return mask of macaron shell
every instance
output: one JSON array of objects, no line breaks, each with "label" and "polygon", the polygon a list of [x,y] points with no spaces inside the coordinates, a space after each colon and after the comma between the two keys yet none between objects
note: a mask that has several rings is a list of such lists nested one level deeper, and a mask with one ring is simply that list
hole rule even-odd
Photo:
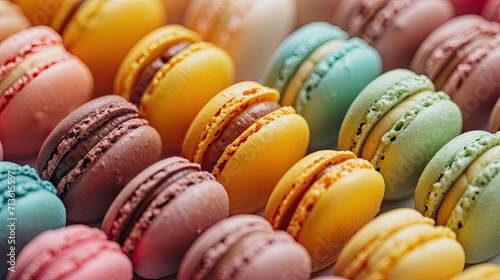
[{"label": "macaron shell", "polygon": [[307,122],[300,115],[290,114],[278,118],[265,125],[257,132],[251,135],[235,152],[226,164],[220,175],[217,179],[227,190],[230,202],[230,215],[242,213],[252,213],[264,207],[273,189],[286,171],[305,155],[309,140],[309,130]]},{"label": "macaron shell", "polygon": [[69,220],[84,222],[91,222],[104,217],[108,208],[124,186],[141,171],[158,160],[161,152],[160,137],[156,131],[150,126],[141,126],[129,132],[113,144],[111,148],[105,152],[93,166],[86,170],[80,179],[74,183],[63,199],[67,209],[67,215]]},{"label": "macaron shell", "polygon": [[[218,222],[205,231],[190,247],[183,258],[177,278],[181,280],[186,279],[192,279],[194,276],[194,272],[198,269],[205,257],[214,257],[209,255],[209,250],[212,252],[217,251],[217,253],[227,253],[221,252],[221,248],[224,250],[228,249],[239,241],[233,236],[237,235],[239,239],[249,234],[258,231],[272,233],[273,229],[267,221],[259,216],[250,214],[241,214],[232,216]],[[210,259],[216,266],[217,256]],[[205,262],[203,267],[207,267]]]},{"label": "macaron shell", "polygon": [[[162,137],[163,147],[164,152],[168,154],[180,154],[182,143],[189,127],[198,113],[210,99],[233,82],[234,76],[234,66],[231,58],[226,52],[210,43],[204,42],[198,42],[183,50],[169,64],[161,68],[162,74],[157,74],[146,90],[139,108],[141,112],[151,125],[156,128]],[[176,118],[165,118],[165,112],[172,114]]]},{"label": "macaron shell", "polygon": [[[462,83],[460,88],[452,95],[452,100],[455,101],[462,111],[464,122],[463,130],[466,131],[474,129],[488,129],[488,120],[495,103],[500,96],[500,83],[496,80],[500,72],[500,68],[498,64],[500,57],[500,47],[498,46],[494,49],[489,51],[480,63],[476,65],[474,69]],[[498,35],[496,40],[500,40]]]},{"label": "macaron shell", "polygon": [[488,0],[485,4],[481,13],[485,18],[493,21],[500,22],[500,1],[498,0]]},{"label": "macaron shell", "polygon": [[[90,68],[95,80],[95,87],[94,96],[100,96],[113,93],[113,82],[120,63],[126,54],[139,39],[152,30],[166,23],[166,11],[162,0],[147,0],[145,1],[86,1],[68,23],[62,34],[66,48],[73,54],[77,56]],[[135,15],[130,18],[130,14]]]},{"label": "macaron shell", "polygon": [[429,206],[427,200],[431,187],[441,174],[444,167],[449,164],[451,157],[458,152],[458,151],[464,144],[477,138],[482,135],[486,135],[488,132],[476,130],[463,133],[452,139],[447,143],[434,155],[425,168],[420,177],[415,192],[414,197],[415,209],[421,213],[424,213],[424,209]]},{"label": "macaron shell", "polygon": [[[359,156],[360,154],[362,143],[354,142],[353,138],[355,137],[358,128],[361,122],[363,122],[370,107],[373,104],[378,100],[390,89],[396,84],[407,84],[406,80],[413,80],[420,79],[412,72],[405,69],[396,69],[382,74],[366,86],[358,95],[353,102],[345,115],[339,134],[338,146],[339,150],[353,150]],[[409,84],[409,90],[413,91],[413,86],[420,90],[426,90],[424,89],[434,90],[433,84],[429,81],[424,81],[424,78],[421,82]],[[366,135],[360,135],[361,142]],[[419,84],[416,86],[412,84]]]},{"label": "macaron shell", "polygon": [[363,254],[364,259],[357,260],[358,256],[365,248],[366,244],[377,241],[378,242],[394,231],[412,224],[427,224],[434,225],[434,221],[429,218],[425,218],[418,212],[410,208],[400,208],[387,212],[381,214],[361,228],[349,241],[343,248],[334,267],[334,274],[345,276],[352,271],[347,269],[354,263],[355,273],[359,272],[368,257],[367,253]]},{"label": "macaron shell", "polygon": [[[412,280],[429,279],[447,279],[461,272],[464,265],[464,251],[460,244],[455,239],[442,237],[440,238],[436,237],[433,239],[425,241],[412,248],[397,260],[395,264],[388,269],[387,279],[408,279]],[[414,233],[415,237],[418,234]]]},{"label": "macaron shell", "polygon": [[279,98],[279,94],[275,91],[264,88],[259,83],[251,81],[245,81],[233,84],[218,93],[208,101],[198,113],[193,121],[190,125],[183,142],[182,151],[182,156],[190,160],[194,158],[195,153],[201,140],[200,135],[207,125],[209,125],[215,114],[228,102],[233,98],[247,91],[255,91],[259,92],[260,90],[269,91],[266,95],[268,100],[277,102]]},{"label": "macaron shell", "polygon": [[0,34],[0,42],[12,34],[16,33],[16,32],[26,28],[31,25],[28,19],[27,19],[18,5],[7,1],[0,1],[0,14],[2,15],[0,18],[0,27],[1,25]]},{"label": "macaron shell", "polygon": [[[209,41],[213,42],[220,47],[227,51],[234,60],[236,68],[236,81],[257,80],[271,57],[274,51],[290,32],[292,32],[296,24],[297,16],[297,12],[295,4],[288,0],[276,0],[272,1],[262,0],[251,0],[237,2],[241,8],[237,8],[233,15],[225,22],[220,22]],[[247,7],[242,3],[250,3]]]},{"label": "macaron shell", "polygon": [[[274,189],[267,203],[264,213],[265,218],[270,221],[275,229],[286,229],[285,220],[290,213],[298,204],[302,196],[307,190],[315,177],[320,173],[330,166],[351,158],[357,158],[353,153],[346,151],[341,151],[324,150],[311,153],[301,159],[290,168],[280,180]],[[281,215],[281,218],[276,218],[275,215]],[[282,209],[278,214],[278,208]]]},{"label": "macaron shell", "polygon": [[92,76],[87,67],[74,56],[67,60],[57,64],[42,72],[25,86],[9,103],[0,116],[0,139],[5,149],[5,158],[15,158],[28,155],[36,155],[46,138],[58,123],[71,112],[91,98],[93,89]]},{"label": "macaron shell", "polygon": [[500,276],[500,268],[497,264],[489,263],[482,263],[484,264],[479,264],[471,266],[465,269],[461,274],[456,277],[454,279],[461,280],[484,279],[498,279]]},{"label": "macaron shell", "polygon": [[340,2],[334,12],[330,20],[329,20],[332,24],[341,28],[346,31],[348,24],[349,19],[361,0],[352,0],[350,1],[338,1]]},{"label": "macaron shell", "polygon": [[54,15],[57,11],[59,7],[64,0],[44,0],[40,1],[24,0],[11,0],[15,3],[21,7],[28,20],[30,20],[33,25],[49,25]]},{"label": "macaron shell", "polygon": [[[296,102],[297,113],[301,114],[309,124],[311,132],[311,142],[309,148],[310,151],[325,149],[333,149],[337,147],[338,134],[344,117],[349,107],[353,101],[366,85],[376,78],[380,74],[382,66],[382,61],[377,51],[363,42],[359,41],[360,46],[350,49],[344,44],[344,49],[339,50],[337,54],[332,56],[337,58],[330,66],[329,70],[321,77],[321,81],[317,84],[308,92],[301,90]],[[325,65],[321,62],[315,66],[321,69]],[[358,38],[354,38],[346,44],[357,42]],[[312,80],[319,78],[316,76],[308,76]],[[306,81],[303,86],[311,85],[307,82],[315,83],[310,81]]]},{"label": "macaron shell", "polygon": [[[221,185],[208,181],[187,188],[184,192],[169,203],[156,218],[144,234],[141,241],[138,244],[131,258],[134,266],[134,270],[138,275],[148,278],[155,278],[162,277],[175,273],[178,269],[182,258],[189,247],[202,232],[217,222],[227,217],[227,195]],[[159,238],[168,237],[164,242],[158,242]]]},{"label": "macaron shell", "polygon": [[[380,172],[384,177],[386,184],[385,200],[398,200],[410,196],[414,193],[419,177],[427,164],[438,150],[461,132],[462,126],[460,110],[456,104],[448,100],[442,100],[421,111],[408,125],[399,135],[395,141],[391,143],[380,165]],[[440,127],[439,130],[427,128]],[[405,155],[403,161],[400,155]]]},{"label": "macaron shell", "polygon": [[250,261],[249,265],[239,273],[236,279],[306,279],[310,277],[311,269],[311,262],[307,251],[301,246],[294,242],[292,238],[289,242],[278,242],[267,247]]},{"label": "macaron shell", "polygon": [[[375,215],[379,212],[384,193],[384,181],[382,177],[377,171],[361,169],[359,170],[354,170],[334,183],[327,190],[315,204],[304,223],[297,241],[307,249],[312,259],[312,270],[317,271],[331,265],[337,258],[344,245],[362,226],[375,217]],[[349,213],[349,218],[346,219],[345,213]]]},{"label": "macaron shell", "polygon": [[150,64],[155,60],[159,58],[161,54],[169,48],[183,41],[194,42],[201,41],[201,36],[195,32],[179,25],[170,24],[155,29],[147,34],[139,40],[127,54],[121,63],[116,76],[114,84],[114,93],[122,96],[129,100],[130,100],[130,94],[136,80],[145,67]]},{"label": "macaron shell", "polygon": [[408,68],[412,58],[419,46],[432,31],[446,21],[454,16],[454,10],[452,4],[448,1],[413,1],[408,9],[403,11],[395,17],[391,23],[373,45],[381,53],[383,64],[383,71],[399,68]]},{"label": "macaron shell", "polygon": [[[466,253],[466,262],[470,264],[482,262],[487,260],[496,255],[500,252],[500,242],[497,242],[498,236],[498,232],[500,232],[500,216],[495,214],[498,210],[498,199],[500,199],[500,177],[497,173],[484,188],[481,193],[480,199],[475,202],[474,207],[469,208],[468,218],[462,222],[462,228],[457,231],[457,239],[462,245]],[[454,211],[458,211],[456,207]]]}]

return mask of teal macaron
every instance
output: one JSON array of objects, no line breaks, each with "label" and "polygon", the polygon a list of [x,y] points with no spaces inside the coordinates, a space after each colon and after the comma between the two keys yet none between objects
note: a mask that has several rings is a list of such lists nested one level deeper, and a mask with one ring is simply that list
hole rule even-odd
[{"label": "teal macaron", "polygon": [[340,130],[338,144],[339,150],[348,150],[353,152],[359,157],[369,160],[382,175],[386,183],[384,200],[399,200],[411,197],[414,193],[419,178],[423,170],[434,154],[449,141],[461,133],[462,127],[462,116],[459,108],[445,92],[436,91],[433,83],[428,77],[403,69],[395,69],[382,74],[365,87],[353,102],[345,116]]},{"label": "teal macaron", "polygon": [[465,250],[467,263],[476,263],[485,261],[500,253],[500,214],[500,131],[494,134],[484,131],[475,130],[463,133],[450,141],[435,154],[424,170],[418,182],[414,198],[415,208],[425,216],[436,220],[436,224],[446,226],[453,230]]},{"label": "teal macaron", "polygon": [[[2,161],[0,165],[0,219],[1,223],[0,228],[0,251],[2,254],[0,257],[0,278],[4,278],[8,271],[15,264],[15,260],[24,246],[37,235],[46,230],[64,227],[66,223],[66,213],[65,208],[61,200],[57,197],[55,187],[49,182],[40,179],[34,169],[27,165],[23,166],[10,162]],[[13,258],[14,262],[9,263]]]},{"label": "teal macaron", "polygon": [[299,114],[305,118],[309,125],[311,134],[310,139],[309,152],[324,149],[336,149],[339,129],[345,114],[350,105],[361,90],[381,73],[382,63],[379,53],[360,38],[348,38],[348,34],[341,29],[326,22],[314,22],[303,26],[288,36],[275,51],[265,70],[261,80],[264,85],[277,89],[281,93],[280,102],[281,106],[293,106]]}]

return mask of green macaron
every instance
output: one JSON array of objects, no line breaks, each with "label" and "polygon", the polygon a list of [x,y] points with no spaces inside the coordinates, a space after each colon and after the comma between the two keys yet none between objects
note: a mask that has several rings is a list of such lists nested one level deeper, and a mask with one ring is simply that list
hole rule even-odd
[{"label": "green macaron", "polygon": [[434,154],[443,146],[461,132],[462,126],[462,116],[459,108],[445,92],[436,92],[433,82],[423,75],[418,75],[408,70],[400,69],[395,69],[382,74],[364,88],[354,101],[347,112],[342,124],[339,135],[338,146],[339,150],[349,150],[353,152],[359,157],[369,160],[383,176],[386,183],[385,200],[399,200],[410,197],[414,192],[418,180],[423,170]]},{"label": "green macaron", "polygon": [[484,131],[469,131],[454,138],[435,154],[424,170],[418,182],[414,196],[415,208],[425,216],[435,219],[438,225],[444,225],[452,229],[457,234],[457,239],[465,249],[467,263],[477,263],[487,260],[500,252],[500,241],[499,237],[500,229],[500,178],[500,132],[494,134]]},{"label": "green macaron", "polygon": [[301,27],[287,37],[278,48],[269,62],[262,78],[262,84],[277,89],[281,95],[280,102],[281,106],[293,106],[299,114],[305,118],[309,125],[311,133],[310,139],[309,152],[324,149],[334,149],[337,145],[338,132],[344,116],[351,103],[363,88],[381,73],[382,65],[381,58],[377,51],[360,38],[349,38],[346,32],[337,27],[325,22],[314,22]]},{"label": "green macaron", "polygon": [[20,166],[11,162],[1,161],[0,166],[0,220],[2,223],[0,226],[0,251],[2,254],[0,257],[0,278],[4,278],[9,269],[15,264],[15,260],[24,246],[37,235],[45,230],[59,228],[65,226],[66,220],[66,212],[62,201],[57,197],[55,188],[50,182],[41,180],[34,169],[28,166]]}]

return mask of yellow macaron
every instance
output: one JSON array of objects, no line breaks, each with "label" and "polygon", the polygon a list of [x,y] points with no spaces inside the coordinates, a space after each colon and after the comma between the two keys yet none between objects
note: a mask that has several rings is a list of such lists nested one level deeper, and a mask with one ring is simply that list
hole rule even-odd
[{"label": "yellow macaron", "polygon": [[196,115],[207,102],[216,94],[231,84],[234,79],[234,64],[230,56],[223,50],[210,43],[201,41],[201,37],[197,33],[179,25],[166,25],[152,31],[135,44],[123,61],[118,71],[114,85],[115,93],[123,96],[137,105],[144,116],[161,135],[165,155],[178,155],[186,132]]},{"label": "yellow macaron", "polygon": [[263,216],[278,230],[285,230],[307,249],[312,258],[312,264],[313,272],[322,269],[332,264],[336,259],[341,249],[351,236],[379,212],[384,193],[385,185],[382,175],[376,171],[371,163],[366,160],[358,158],[351,152],[345,151],[321,150],[308,155],[296,163],[281,179],[271,194]]},{"label": "yellow macaron", "polygon": [[263,208],[276,184],[286,171],[305,155],[309,140],[309,128],[304,118],[297,114],[292,107],[281,107],[278,102],[279,94],[276,90],[264,86],[255,82],[246,81],[229,86],[211,99],[198,114],[187,132],[182,149],[182,156],[194,162],[201,164],[203,170],[211,171],[225,187],[228,193],[230,202],[230,214],[251,213]]}]

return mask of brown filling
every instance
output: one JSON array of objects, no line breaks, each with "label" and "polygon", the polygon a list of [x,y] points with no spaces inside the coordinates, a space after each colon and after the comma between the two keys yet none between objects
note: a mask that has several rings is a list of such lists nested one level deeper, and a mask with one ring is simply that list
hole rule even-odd
[{"label": "brown filling", "polygon": [[130,95],[131,102],[137,105],[139,104],[145,90],[155,75],[161,67],[165,64],[173,57],[182,50],[188,46],[193,42],[186,41],[182,41],[177,44],[173,45],[160,55],[160,57],[155,60],[150,64],[144,67],[140,73],[139,73],[138,77],[133,86]]},{"label": "brown filling", "polygon": [[230,121],[218,139],[213,143],[209,145],[206,151],[201,165],[203,170],[212,171],[218,160],[222,155],[226,147],[230,144],[249,127],[259,119],[264,116],[282,107],[278,103],[270,101],[265,101],[250,105],[241,112]]},{"label": "brown filling", "polygon": [[132,119],[139,118],[139,114],[136,112],[127,112],[127,113],[113,117],[102,125],[94,129],[88,134],[84,138],[80,139],[76,145],[62,157],[55,171],[49,180],[56,186],[58,185],[62,178],[72,170],[78,163],[92,148],[111,132],[125,122]]},{"label": "brown filling", "polygon": [[130,214],[130,218],[123,229],[118,237],[117,242],[122,246],[137,222],[148,207],[155,198],[164,190],[170,185],[181,178],[192,172],[196,172],[198,169],[193,167],[192,165],[188,165],[183,169],[177,170],[175,173],[169,174],[159,182],[156,185],[158,186],[150,189],[145,195],[138,205],[134,208]]}]

